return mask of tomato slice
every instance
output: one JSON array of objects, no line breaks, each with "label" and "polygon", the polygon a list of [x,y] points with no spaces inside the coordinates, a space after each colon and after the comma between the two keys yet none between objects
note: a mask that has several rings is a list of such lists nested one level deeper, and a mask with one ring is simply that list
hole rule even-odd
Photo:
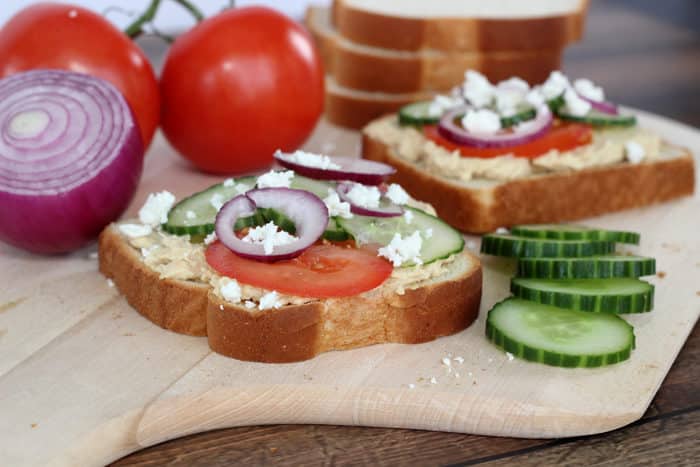
[{"label": "tomato slice", "polygon": [[314,298],[320,298],[352,296],[372,289],[380,285],[391,275],[393,268],[391,264],[368,249],[349,248],[330,244],[319,244],[313,245],[296,258],[272,263],[265,263],[240,257],[219,241],[210,244],[205,253],[208,264],[220,274],[236,279],[242,283],[290,295]]},{"label": "tomato slice", "polygon": [[423,130],[425,137],[431,140],[438,145],[450,151],[458,150],[463,157],[491,158],[510,153],[520,157],[535,158],[544,154],[553,149],[561,151],[568,151],[591,142],[593,132],[590,126],[578,123],[565,123],[555,120],[551,129],[543,136],[527,143],[506,148],[478,148],[456,144],[439,134],[436,126],[424,126]]}]

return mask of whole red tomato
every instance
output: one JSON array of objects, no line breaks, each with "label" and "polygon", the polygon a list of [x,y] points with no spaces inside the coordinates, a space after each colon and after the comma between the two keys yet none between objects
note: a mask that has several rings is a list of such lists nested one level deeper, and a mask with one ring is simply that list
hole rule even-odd
[{"label": "whole red tomato", "polygon": [[160,81],[162,101],[161,126],[167,138],[180,153],[202,170],[218,173],[243,173],[271,165],[273,152],[279,148],[285,151],[294,150],[303,143],[313,129],[323,109],[323,72],[320,58],[307,31],[286,16],[266,7],[247,7],[228,10],[202,22],[176,40],[169,51]]},{"label": "whole red tomato", "polygon": [[31,69],[44,68],[65,69],[92,75],[109,81],[123,93],[137,118],[145,148],[149,144],[159,121],[159,92],[157,80],[150,64],[140,49],[123,33],[102,17],[86,9],[70,5],[50,4],[38,4],[24,9],[8,21],[0,30],[0,77]]}]

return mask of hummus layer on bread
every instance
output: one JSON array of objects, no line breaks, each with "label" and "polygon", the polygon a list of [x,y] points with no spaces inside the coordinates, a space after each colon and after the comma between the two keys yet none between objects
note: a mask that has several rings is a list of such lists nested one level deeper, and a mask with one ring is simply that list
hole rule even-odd
[{"label": "hummus layer on bread", "polygon": [[504,149],[504,155],[491,158],[464,157],[457,151],[452,152],[425,138],[419,130],[411,126],[400,126],[396,116],[392,115],[373,121],[363,131],[372,138],[382,141],[393,148],[398,156],[416,164],[428,171],[447,178],[466,182],[471,180],[480,179],[506,181],[524,178],[534,174],[574,171],[626,162],[625,144],[633,140],[644,149],[645,159],[654,160],[660,157],[661,140],[658,135],[638,127],[595,130],[592,143],[572,150],[563,152],[552,150],[534,159],[513,156]]}]

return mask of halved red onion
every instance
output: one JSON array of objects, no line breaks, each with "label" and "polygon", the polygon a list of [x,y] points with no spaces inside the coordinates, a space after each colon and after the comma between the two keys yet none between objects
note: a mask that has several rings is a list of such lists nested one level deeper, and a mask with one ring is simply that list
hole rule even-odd
[{"label": "halved red onion", "polygon": [[[352,190],[355,184],[351,182],[340,182],[336,189],[342,201],[349,203],[351,212],[360,215],[379,217],[394,217],[402,215],[404,211],[402,207],[389,202],[380,203],[380,206],[376,208],[370,208],[357,205],[348,197],[348,193]],[[382,196],[386,192],[386,188],[384,188],[384,192],[379,188],[377,188]]]},{"label": "halved red onion", "polygon": [[[309,191],[285,188],[263,188],[249,191],[232,199],[223,206],[216,217],[215,228],[218,239],[225,245],[240,256],[261,261],[271,262],[296,257],[320,238],[327,226],[329,217],[327,208],[319,197]],[[266,254],[263,245],[248,242],[238,238],[235,233],[233,227],[239,218],[252,215],[257,208],[272,208],[284,214],[294,222],[298,239],[286,244],[275,246],[271,254]]]},{"label": "halved red onion", "polygon": [[95,238],[106,225],[119,217],[133,197],[143,167],[143,147],[139,131],[131,111],[123,96],[107,81],[78,73],[55,70],[35,70],[13,75],[0,81],[0,240],[27,250],[40,253],[61,253],[76,249]]},{"label": "halved red onion", "polygon": [[318,166],[304,164],[297,160],[293,154],[285,153],[278,151],[274,154],[275,160],[281,165],[292,170],[301,175],[316,179],[329,180],[350,180],[369,185],[377,185],[383,182],[388,177],[397,171],[391,166],[383,163],[368,160],[349,157],[337,156],[327,156],[330,162],[336,166],[336,168],[325,168]]},{"label": "halved red onion", "polygon": [[579,93],[579,97],[583,100],[591,104],[592,108],[602,113],[613,115],[618,115],[619,111],[617,105],[611,102],[607,101],[596,101],[588,98],[584,96]]},{"label": "halved red onion", "polygon": [[524,144],[540,137],[548,130],[552,122],[552,115],[547,105],[537,107],[537,112],[534,118],[503,131],[493,134],[479,134],[470,132],[454,121],[466,114],[467,107],[457,108],[446,113],[441,119],[438,126],[438,132],[444,137],[457,144],[479,148],[489,148],[509,147]]}]

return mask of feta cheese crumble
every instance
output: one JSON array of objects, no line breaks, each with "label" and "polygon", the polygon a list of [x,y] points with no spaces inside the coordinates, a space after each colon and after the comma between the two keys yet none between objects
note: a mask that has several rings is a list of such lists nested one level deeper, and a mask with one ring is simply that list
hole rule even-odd
[{"label": "feta cheese crumble", "polygon": [[271,221],[262,226],[258,226],[250,228],[246,236],[242,238],[242,241],[255,244],[262,244],[265,254],[272,254],[274,250],[274,247],[291,243],[299,239],[295,236],[283,230],[278,229],[278,226],[274,224],[275,223]]},{"label": "feta cheese crumble", "polygon": [[442,115],[446,112],[456,107],[463,105],[463,101],[462,98],[443,95],[436,95],[433,100],[430,104],[428,108],[428,115],[432,117],[438,117]]},{"label": "feta cheese crumble", "polygon": [[646,152],[644,147],[640,144],[635,141],[631,140],[625,143],[625,154],[628,161],[633,164],[639,164],[646,156]]},{"label": "feta cheese crumble", "polygon": [[222,194],[220,193],[214,193],[211,197],[209,201],[210,203],[218,213],[219,209],[220,210],[224,203],[224,198]]},{"label": "feta cheese crumble", "polygon": [[458,362],[459,364],[463,364],[464,362],[464,358],[460,356],[454,358],[454,361]]},{"label": "feta cheese crumble", "polygon": [[238,283],[235,279],[224,279],[224,284],[220,287],[219,291],[222,297],[229,302],[234,303],[239,303],[241,300],[241,289]]},{"label": "feta cheese crumble", "polygon": [[400,205],[404,205],[408,202],[410,198],[407,192],[398,184],[393,183],[388,186],[386,193],[386,197],[395,204]]},{"label": "feta cheese crumble", "polygon": [[463,86],[463,95],[474,107],[483,107],[489,105],[494,98],[495,88],[483,74],[469,69],[465,74],[465,82]]},{"label": "feta cheese crumble", "polygon": [[368,186],[357,183],[355,183],[347,193],[346,196],[350,201],[353,204],[360,207],[369,208],[378,208],[381,195],[379,189],[375,186]]},{"label": "feta cheese crumble", "polygon": [[[304,166],[318,168],[325,170],[332,169],[334,170],[341,169],[341,166],[333,162],[332,161],[329,156],[323,155],[298,150],[293,153],[287,155],[283,157],[292,161],[293,162]],[[281,150],[277,149],[276,155],[282,154]]]},{"label": "feta cheese crumble", "polygon": [[235,184],[234,180],[232,178],[228,178],[223,182],[223,186],[226,187],[233,187]]},{"label": "feta cheese crumble", "polygon": [[187,210],[185,214],[185,217],[190,220],[196,219],[197,216],[195,212],[191,210]]},{"label": "feta cheese crumble", "polygon": [[237,194],[242,194],[248,191],[252,188],[251,186],[243,183],[238,183],[235,187]]},{"label": "feta cheese crumble", "polygon": [[139,211],[139,220],[144,224],[154,227],[167,222],[167,216],[175,201],[175,196],[171,193],[167,191],[161,191],[163,192],[149,194],[146,201]]},{"label": "feta cheese crumble", "polygon": [[414,217],[414,213],[412,211],[408,210],[406,210],[403,215],[404,219],[407,224],[411,224]]},{"label": "feta cheese crumble", "polygon": [[258,188],[281,187],[290,188],[291,181],[294,176],[294,172],[290,170],[284,171],[276,171],[272,170],[258,177],[257,183]]},{"label": "feta cheese crumble", "polygon": [[323,199],[323,201],[328,209],[329,216],[337,216],[348,219],[353,217],[350,208],[351,208],[349,203],[340,200],[338,193],[334,190],[329,188],[327,197]]},{"label": "feta cheese crumble", "polygon": [[254,308],[257,306],[255,302],[251,300],[246,300],[244,303],[245,308],[250,309]]},{"label": "feta cheese crumble", "polygon": [[403,238],[400,233],[395,233],[391,241],[387,246],[383,247],[378,250],[378,255],[386,258],[391,261],[394,267],[398,267],[407,262],[412,262],[418,265],[422,264],[420,253],[422,245],[422,238],[419,231],[416,231],[410,236]]},{"label": "feta cheese crumble", "polygon": [[119,227],[119,231],[128,237],[133,238],[143,237],[152,234],[152,228],[150,225],[134,224],[121,224]]},{"label": "feta cheese crumble", "polygon": [[281,303],[279,300],[279,296],[276,291],[272,291],[267,293],[260,298],[258,308],[262,310],[273,308],[277,309],[281,307]]},{"label": "feta cheese crumble", "polygon": [[495,233],[500,234],[508,234],[509,232],[509,230],[504,227],[498,227],[495,232]]},{"label": "feta cheese crumble", "polygon": [[206,236],[203,241],[205,245],[208,245],[216,241],[217,239],[217,237],[216,232],[212,232]]},{"label": "feta cheese crumble", "polygon": [[600,86],[596,86],[591,80],[587,79],[577,79],[574,83],[574,88],[578,94],[588,99],[592,100],[596,102],[601,102],[605,100],[604,90]]},{"label": "feta cheese crumble", "polygon": [[513,361],[514,359],[514,355],[512,353],[508,352],[506,352],[506,355],[508,359],[508,361]]},{"label": "feta cheese crumble", "polygon": [[577,92],[572,89],[567,89],[564,95],[564,99],[565,103],[564,107],[567,112],[574,116],[581,117],[586,115],[590,111],[592,107],[591,103],[586,101],[579,96]]},{"label": "feta cheese crumble", "polygon": [[539,89],[545,100],[551,100],[563,94],[566,90],[572,88],[568,78],[564,74],[557,70],[551,72],[548,78],[545,82]]},{"label": "feta cheese crumble", "polygon": [[437,384],[437,380],[434,376],[432,377],[431,377],[429,381],[430,381],[431,384]]},{"label": "feta cheese crumble", "polygon": [[494,134],[501,130],[501,120],[499,115],[494,111],[486,109],[479,109],[477,110],[469,110],[462,119],[462,124],[464,128],[470,132],[477,134]]}]

